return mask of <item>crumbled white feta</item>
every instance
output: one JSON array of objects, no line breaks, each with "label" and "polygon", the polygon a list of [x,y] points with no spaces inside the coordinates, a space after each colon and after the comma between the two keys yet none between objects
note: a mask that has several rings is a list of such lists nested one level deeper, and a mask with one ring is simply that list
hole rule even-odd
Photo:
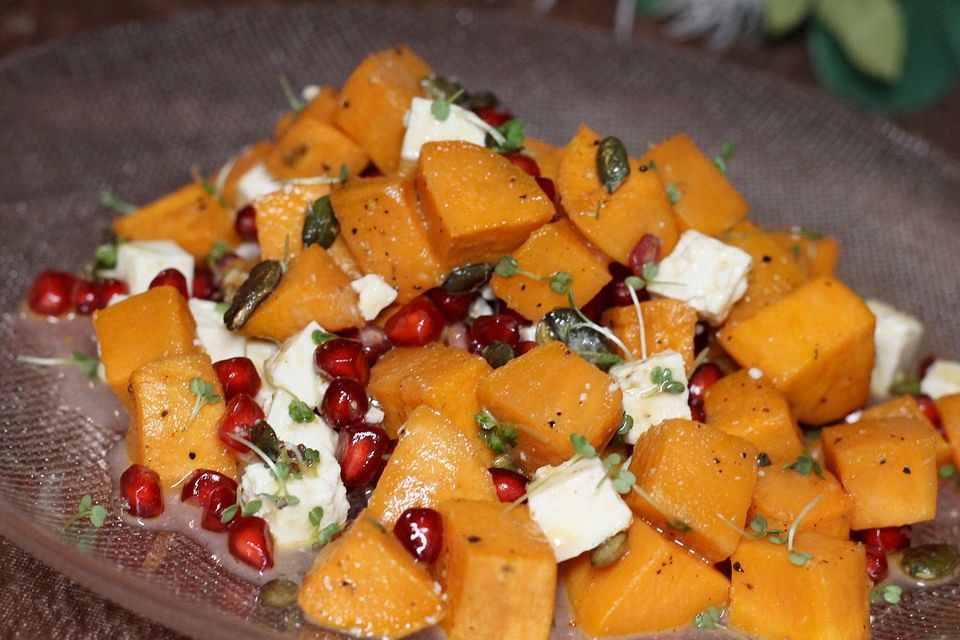
[{"label": "crumbled white feta", "polygon": [[316,348],[312,335],[314,331],[324,331],[316,322],[311,322],[307,327],[286,341],[276,354],[266,362],[266,380],[273,388],[282,389],[295,396],[312,408],[319,406],[328,385],[327,381],[315,372],[313,355]]},{"label": "crumbled white feta", "polygon": [[290,406],[298,399],[283,389],[278,389],[273,393],[269,408],[266,414],[266,421],[273,429],[279,439],[291,445],[300,445],[317,450],[321,453],[334,453],[337,445],[337,435],[333,428],[314,413],[310,422],[300,423],[294,420],[290,413]]},{"label": "crumbled white feta", "polygon": [[382,423],[385,417],[385,413],[380,402],[371,397],[369,400],[369,406],[364,418],[364,421],[369,424],[378,424]]},{"label": "crumbled white feta", "polygon": [[923,326],[919,320],[879,300],[867,300],[866,303],[876,318],[874,337],[875,341],[875,360],[871,378],[871,394],[878,399],[888,397],[890,388],[900,374],[904,372],[916,355],[923,332]]},{"label": "crumbled white feta", "polygon": [[304,102],[311,102],[320,92],[322,88],[318,85],[307,85],[302,88],[301,92],[301,96]]},{"label": "crumbled white feta", "polygon": [[212,301],[192,298],[187,303],[195,321],[197,335],[201,345],[214,362],[227,359],[246,355],[246,339],[242,335],[232,332],[226,328],[223,319],[223,313],[217,310],[218,304]]},{"label": "crumbled white feta", "polygon": [[147,291],[152,280],[163,270],[173,268],[181,272],[186,280],[188,292],[192,290],[195,260],[192,255],[185,251],[176,243],[170,240],[124,241],[118,245],[115,272],[115,277],[122,280],[127,284],[131,296]]},{"label": "crumbled white feta", "polygon": [[246,260],[257,260],[260,255],[260,248],[258,244],[254,242],[243,242],[233,249],[233,251],[239,258]]},{"label": "crumbled white feta", "polygon": [[[624,411],[633,418],[633,426],[624,439],[633,445],[640,436],[651,427],[667,419],[678,418],[691,419],[691,414],[688,403],[689,393],[683,357],[677,352],[668,350],[651,356],[645,360],[631,361],[616,365],[609,370],[609,374],[618,382],[623,394]],[[659,390],[664,385],[653,382],[653,371],[658,367],[663,371],[670,371],[672,380],[682,384],[683,389],[679,394]]]},{"label": "crumbled white feta", "polygon": [[537,470],[531,483],[528,487],[528,503],[531,515],[551,544],[558,562],[574,557],[597,546],[605,540],[628,527],[632,519],[632,513],[615,489],[598,458],[578,460],[572,464],[565,463],[559,466],[544,466]]},{"label": "crumbled white feta", "polygon": [[472,319],[493,314],[493,308],[482,296],[478,296],[471,304],[468,310],[468,317]]},{"label": "crumbled white feta", "polygon": [[532,324],[530,325],[525,325],[520,327],[519,332],[519,339],[522,341],[536,341],[536,336],[537,324]]},{"label": "crumbled white feta", "polygon": [[351,282],[350,286],[360,296],[358,305],[364,320],[369,321],[376,319],[380,312],[396,300],[398,292],[392,287],[378,274],[367,274]]},{"label": "crumbled white feta", "polygon": [[272,174],[263,163],[258,163],[240,177],[237,182],[235,199],[238,208],[247,204],[260,197],[280,190],[283,186]]},{"label": "crumbled white feta", "polygon": [[266,361],[275,356],[279,350],[278,344],[270,341],[257,339],[248,339],[246,342],[244,355],[251,360],[255,367],[263,382],[266,383]]},{"label": "crumbled white feta", "polygon": [[491,128],[474,113],[451,103],[448,118],[439,121],[431,111],[433,100],[417,97],[412,100],[407,116],[407,126],[401,149],[401,160],[414,162],[418,160],[421,147],[428,142],[458,140],[484,146],[486,135]]},{"label": "crumbled white feta", "polygon": [[752,256],[741,250],[693,230],[684,232],[674,250],[660,262],[658,272],[653,282],[646,288],[652,293],[682,301],[697,310],[706,320],[715,325],[722,323],[732,307],[747,290],[747,275],[752,265]]},{"label": "crumbled white feta", "polygon": [[943,360],[938,359],[930,366],[921,382],[921,392],[935,399],[949,395],[960,394],[960,362]]}]

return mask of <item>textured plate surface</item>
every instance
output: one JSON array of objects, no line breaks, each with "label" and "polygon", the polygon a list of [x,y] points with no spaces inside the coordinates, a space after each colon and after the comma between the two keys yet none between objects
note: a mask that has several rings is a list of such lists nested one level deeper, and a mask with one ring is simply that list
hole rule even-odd
[{"label": "textured plate surface", "polygon": [[[111,500],[104,452],[119,439],[123,423],[103,401],[75,402],[83,386],[78,377],[17,364],[14,354],[60,355],[84,340],[18,323],[15,316],[31,276],[46,266],[80,270],[108,224],[110,216],[97,206],[97,192],[108,185],[131,202],[145,202],[187,181],[191,165],[211,170],[245,143],[270,135],[272,123],[285,106],[276,77],[285,73],[293,84],[340,83],[366,53],[406,41],[444,74],[458,75],[470,87],[492,89],[529,124],[528,133],[562,144],[581,121],[622,138],[634,152],[677,131],[687,131],[707,151],[719,149],[726,138],[739,144],[730,175],[751,203],[755,219],[766,225],[801,225],[838,236],[844,244],[839,274],[864,295],[881,297],[922,317],[928,329],[926,348],[948,357],[960,356],[954,332],[960,304],[960,169],[925,144],[888,126],[872,124],[824,102],[820,96],[763,76],[639,44],[616,48],[603,34],[480,14],[464,26],[451,12],[350,3],[182,16],[170,22],[116,28],[12,56],[0,66],[0,270],[5,276],[0,298],[0,452],[0,533],[64,573],[131,609],[195,637],[318,636],[314,630],[285,631],[292,621],[255,606],[255,588],[223,572],[200,546],[181,537],[132,527],[112,516],[92,540],[65,543],[58,531],[82,494],[91,492],[101,504]],[[960,638],[960,596],[955,582],[877,612],[877,638]],[[941,522],[918,533],[921,538],[958,540],[956,498],[946,494]],[[100,620],[84,621],[91,635],[113,635]]]}]

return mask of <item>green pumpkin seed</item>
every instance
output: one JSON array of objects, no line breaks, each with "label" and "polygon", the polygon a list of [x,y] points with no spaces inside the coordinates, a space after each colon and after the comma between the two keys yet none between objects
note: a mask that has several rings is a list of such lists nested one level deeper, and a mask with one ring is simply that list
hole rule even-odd
[{"label": "green pumpkin seed", "polygon": [[304,223],[302,234],[303,246],[306,247],[316,243],[326,250],[333,244],[339,231],[339,224],[334,214],[329,196],[323,196],[310,205]]},{"label": "green pumpkin seed", "polygon": [[538,344],[544,344],[556,340],[566,343],[572,327],[584,321],[572,308],[556,308],[545,315],[537,326],[535,338]]},{"label": "green pumpkin seed", "polygon": [[257,420],[252,428],[250,437],[251,442],[272,460],[276,461],[279,456],[282,449],[281,443],[274,430],[269,423],[264,420]]},{"label": "green pumpkin seed", "polygon": [[502,341],[493,341],[481,350],[481,354],[488,363],[495,369],[501,367],[511,360],[515,356],[513,348],[507,343]]},{"label": "green pumpkin seed", "polygon": [[515,460],[510,452],[506,452],[495,457],[492,463],[493,467],[518,471],[518,467]]},{"label": "green pumpkin seed", "polygon": [[596,568],[600,568],[608,566],[616,562],[624,555],[627,550],[627,532],[623,531],[608,538],[591,552],[590,559],[591,565]]},{"label": "green pumpkin seed", "polygon": [[300,586],[296,583],[292,581],[283,579],[274,579],[264,584],[260,589],[258,600],[261,605],[268,607],[282,609],[290,608],[296,605]]},{"label": "green pumpkin seed", "polygon": [[610,136],[601,140],[598,146],[596,159],[599,179],[609,194],[613,193],[628,176],[630,172],[629,159],[624,145],[618,138]]},{"label": "green pumpkin seed", "polygon": [[900,563],[905,573],[911,577],[923,581],[937,580],[949,576],[956,568],[958,564],[958,552],[955,546],[947,544],[924,544],[904,550],[901,555]]},{"label": "green pumpkin seed", "polygon": [[283,272],[281,265],[278,261],[269,260],[258,263],[251,271],[249,275],[234,297],[230,307],[224,314],[224,323],[229,330],[236,330],[243,326],[255,310],[277,286],[282,278]]},{"label": "green pumpkin seed", "polygon": [[441,285],[443,290],[453,294],[470,292],[479,289],[488,283],[494,271],[494,265],[487,263],[481,262],[479,263],[472,263],[456,267],[447,274]]}]

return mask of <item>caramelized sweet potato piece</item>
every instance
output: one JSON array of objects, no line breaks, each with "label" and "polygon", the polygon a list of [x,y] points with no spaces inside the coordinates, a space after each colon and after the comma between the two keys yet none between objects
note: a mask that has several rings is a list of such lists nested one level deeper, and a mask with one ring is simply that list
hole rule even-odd
[{"label": "caramelized sweet potato piece", "polygon": [[282,260],[286,257],[293,258],[303,250],[302,236],[304,223],[309,206],[318,199],[330,193],[330,185],[288,185],[280,190],[261,197],[252,203],[256,211],[257,236],[262,260]]},{"label": "caramelized sweet potato piece", "polygon": [[563,148],[557,147],[543,140],[535,138],[527,137],[524,141],[524,152],[536,160],[541,172],[541,176],[557,181],[559,174],[559,169],[563,153]]},{"label": "caramelized sweet potato piece", "polygon": [[945,434],[951,450],[953,463],[956,467],[960,468],[960,394],[944,396],[936,400],[936,405],[940,413]]},{"label": "caramelized sweet potato piece", "polygon": [[320,176],[337,177],[345,166],[349,176],[358,175],[367,165],[369,161],[362,148],[333,126],[312,118],[298,117],[284,132],[264,162],[269,171],[278,178],[300,178]]},{"label": "caramelized sweet potato piece", "polygon": [[[862,411],[860,419],[880,419],[901,417],[914,419],[926,423],[931,427],[935,427],[920,408],[919,404],[913,396],[905,395],[893,398],[866,408]],[[950,464],[952,457],[952,451],[949,443],[939,431],[934,430],[936,438],[936,449],[937,465]]]},{"label": "caramelized sweet potato piece", "polygon": [[221,190],[224,199],[230,207],[234,208],[238,206],[236,190],[240,178],[256,165],[263,162],[274,146],[270,140],[261,140],[245,148],[237,155],[229,166],[221,170],[226,172],[222,179]]},{"label": "caramelized sweet potato piece", "polygon": [[[670,350],[680,353],[683,357],[685,366],[688,372],[692,369],[695,356],[694,351],[694,341],[696,325],[698,319],[697,312],[691,307],[680,301],[668,299],[647,300],[640,303],[642,317],[644,321],[646,352],[650,355]],[[642,353],[640,327],[634,306],[611,308],[604,313],[603,324],[611,329],[627,347],[635,358],[640,358]]]},{"label": "caramelized sweet potato piece", "polygon": [[800,231],[771,232],[771,237],[783,248],[788,251],[797,265],[804,274],[811,278],[834,275],[840,249],[839,242],[836,238],[819,234]]},{"label": "caramelized sweet potato piece", "polygon": [[768,520],[769,527],[786,531],[805,507],[818,496],[822,496],[800,522],[797,531],[814,531],[821,534],[844,540],[849,538],[853,509],[853,501],[845,492],[833,474],[825,470],[802,473],[794,468],[786,468],[782,463],[776,463],[768,467],[761,469],[748,516],[748,520],[760,515]]}]

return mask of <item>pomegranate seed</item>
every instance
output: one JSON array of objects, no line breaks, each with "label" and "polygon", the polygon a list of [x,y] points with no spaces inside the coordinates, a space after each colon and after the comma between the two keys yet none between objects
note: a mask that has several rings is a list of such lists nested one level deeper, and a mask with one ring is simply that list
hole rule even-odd
[{"label": "pomegranate seed", "polygon": [[198,469],[188,478],[181,491],[181,502],[194,502],[202,507],[207,507],[214,491],[221,489],[228,489],[234,493],[234,501],[237,488],[237,482],[231,478],[217,471],[202,469]]},{"label": "pomegranate seed", "polygon": [[226,523],[221,521],[224,511],[234,505],[237,499],[236,490],[221,486],[213,490],[210,494],[207,503],[204,505],[201,520],[201,527],[206,530],[217,532],[226,532],[237,516],[235,515],[231,520]]},{"label": "pomegranate seed", "polygon": [[252,428],[258,420],[263,420],[265,416],[261,407],[248,395],[242,393],[233,397],[227,402],[226,409],[218,427],[218,436],[223,443],[237,452],[244,453],[250,451],[246,445],[234,439],[231,435],[236,435],[249,440]]},{"label": "pomegranate seed", "polygon": [[631,251],[628,257],[628,264],[634,275],[643,277],[643,268],[644,264],[651,262],[655,263],[659,262],[661,246],[661,240],[656,236],[652,234],[644,234]]},{"label": "pomegranate seed", "polygon": [[97,283],[98,295],[98,309],[106,308],[114,298],[119,295],[127,295],[129,292],[128,286],[123,281],[116,279],[106,279]]},{"label": "pomegranate seed", "polygon": [[475,112],[479,117],[492,127],[497,127],[514,118],[510,112],[495,106],[484,106],[476,109]]},{"label": "pomegranate seed", "polygon": [[76,284],[73,291],[73,306],[77,313],[84,315],[88,315],[99,308],[99,302],[100,298],[95,283],[85,280],[77,280]]},{"label": "pomegranate seed", "polygon": [[536,178],[541,176],[540,168],[536,160],[529,156],[520,152],[513,152],[509,153],[503,154],[508,160],[526,173]]},{"label": "pomegranate seed", "polygon": [[466,317],[472,304],[476,298],[476,294],[455,294],[449,293],[440,288],[435,288],[428,291],[427,295],[430,300],[443,315],[447,323],[452,324],[463,321]]},{"label": "pomegranate seed", "polygon": [[904,549],[910,546],[909,527],[903,526],[896,526],[863,530],[856,532],[856,536],[869,549],[875,550],[882,553],[890,553]]},{"label": "pomegranate seed", "polygon": [[605,289],[602,289],[581,308],[581,312],[592,321],[599,324],[601,322],[603,314],[609,307]]},{"label": "pomegranate seed", "polygon": [[867,574],[873,583],[877,584],[883,581],[888,576],[888,562],[885,553],[868,548],[866,553],[867,567]]},{"label": "pomegranate seed", "polygon": [[535,180],[538,185],[547,197],[556,205],[557,203],[557,196],[555,184],[552,179],[544,177],[536,177]]},{"label": "pomegranate seed", "polygon": [[538,346],[538,343],[534,341],[520,341],[516,349],[516,354],[518,357],[524,355]]},{"label": "pomegranate seed", "polygon": [[914,397],[921,411],[930,422],[938,429],[942,429],[942,418],[934,400],[928,394],[917,394]]},{"label": "pomegranate seed", "polygon": [[928,354],[919,361],[917,368],[917,375],[920,379],[924,378],[927,372],[932,365],[936,362],[937,358],[934,354]]},{"label": "pomegranate seed", "polygon": [[516,501],[526,494],[526,486],[528,482],[527,478],[521,474],[512,470],[495,467],[487,469],[491,475],[498,499],[502,502],[511,503]]},{"label": "pomegranate seed", "polygon": [[185,299],[189,299],[189,293],[185,276],[178,270],[174,268],[169,268],[158,273],[151,282],[149,286],[150,289],[161,286],[170,286],[175,288]]},{"label": "pomegranate seed", "polygon": [[428,508],[409,508],[402,513],[393,528],[394,534],[400,542],[417,561],[429,564],[437,559],[441,551],[443,539],[443,531],[442,516],[435,510]]},{"label": "pomegranate seed", "polygon": [[368,325],[360,329],[356,338],[361,342],[368,365],[372,366],[381,357],[390,350],[393,346],[385,331],[381,328],[374,325]]},{"label": "pomegranate seed", "polygon": [[348,427],[341,431],[338,446],[338,457],[341,469],[341,478],[347,488],[354,488],[366,485],[372,482],[386,464],[385,455],[389,451],[390,438],[382,428],[364,424]]},{"label": "pomegranate seed", "polygon": [[314,351],[314,366],[318,373],[323,372],[333,378],[347,378],[357,381],[360,385],[365,386],[369,380],[369,369],[363,347],[359,341],[345,338],[336,338],[319,345]]},{"label": "pomegranate seed", "polygon": [[192,293],[195,298],[218,301],[221,297],[221,293],[216,283],[213,271],[204,265],[198,265],[195,269],[192,286]]},{"label": "pomegranate seed", "polygon": [[711,362],[706,362],[699,365],[691,375],[688,383],[689,395],[688,403],[692,409],[696,407],[702,410],[706,391],[723,377],[723,373],[717,365]]},{"label": "pomegranate seed", "polygon": [[251,242],[258,242],[258,234],[256,222],[256,211],[253,205],[248,204],[239,210],[236,215],[234,223],[234,228],[237,233],[244,241]]},{"label": "pomegranate seed", "polygon": [[516,318],[509,314],[503,313],[497,313],[490,315],[478,317],[470,328],[470,338],[480,349],[496,341],[504,342],[515,348],[519,342],[519,323]]},{"label": "pomegranate seed", "polygon": [[688,403],[691,414],[691,420],[702,423],[706,421],[706,417],[705,412],[702,405],[698,403]]},{"label": "pomegranate seed", "polygon": [[363,385],[354,379],[341,377],[333,379],[325,392],[321,404],[321,412],[325,419],[337,428],[342,428],[362,422],[369,407],[367,395]]},{"label": "pomegranate seed", "polygon": [[254,364],[248,357],[234,357],[216,362],[213,366],[223,389],[224,396],[227,401],[240,394],[245,394],[250,397],[255,397],[261,387],[261,380]]},{"label": "pomegranate seed", "polygon": [[713,336],[714,331],[706,322],[698,321],[695,326],[694,341],[694,353],[699,354],[706,348],[707,348]]},{"label": "pomegranate seed", "polygon": [[426,298],[415,298],[401,307],[395,314],[388,319],[385,325],[386,335],[395,346],[422,346],[439,339],[445,325],[443,314]]},{"label": "pomegranate seed", "polygon": [[72,294],[77,280],[73,275],[65,272],[48,270],[38,275],[32,283],[27,296],[28,306],[34,313],[50,316],[60,316],[70,311],[72,302]]},{"label": "pomegranate seed", "polygon": [[273,564],[272,551],[273,541],[266,522],[261,518],[254,516],[238,516],[230,524],[228,531],[228,544],[230,552],[236,559],[256,569],[261,571],[271,568]]},{"label": "pomegranate seed", "polygon": [[159,516],[165,510],[159,474],[143,465],[133,464],[123,472],[120,478],[120,492],[127,504],[127,510],[131,515],[141,518],[151,518]]}]

